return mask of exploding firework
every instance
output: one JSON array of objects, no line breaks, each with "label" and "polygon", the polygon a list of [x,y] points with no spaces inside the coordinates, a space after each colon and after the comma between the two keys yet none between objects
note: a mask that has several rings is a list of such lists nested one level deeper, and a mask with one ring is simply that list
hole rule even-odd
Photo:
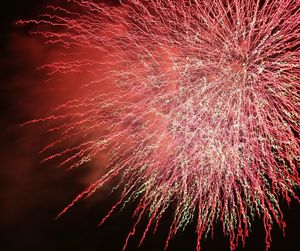
[{"label": "exploding firework", "polygon": [[[105,173],[72,201],[60,214],[64,213],[80,199],[89,197],[115,177],[119,177],[120,199],[102,220],[101,225],[116,209],[124,207],[129,201],[137,201],[138,205],[134,213],[136,220],[124,243],[124,250],[129,240],[135,233],[137,225],[145,215],[149,219],[140,241],[140,245],[150,230],[155,232],[164,213],[170,207],[175,208],[165,247],[178,231],[184,230],[189,223],[196,221],[197,243],[195,248],[200,251],[200,240],[213,230],[215,224],[222,224],[224,234],[230,237],[230,250],[236,249],[240,241],[244,245],[254,217],[259,217],[263,220],[266,233],[266,250],[270,247],[272,226],[275,221],[284,231],[285,224],[279,202],[281,198],[290,203],[291,198],[299,199],[295,191],[299,185],[298,171],[300,156],[299,144],[300,120],[300,2],[296,0],[211,0],[207,1],[197,0],[127,0],[115,5],[110,5],[89,0],[72,0],[56,5],[48,6],[46,14],[41,15],[40,19],[19,22],[37,24],[32,32],[38,35],[49,44],[53,44],[63,52],[61,58],[41,67],[47,70],[52,79],[83,74],[88,77],[81,84],[80,94],[55,109],[50,116],[28,122],[33,123],[48,122],[55,125],[48,131],[57,138],[41,151],[53,153],[42,161],[60,159],[60,165],[71,169],[85,164],[100,155],[105,157]],[[65,150],[54,152],[58,145],[69,145]]]}]

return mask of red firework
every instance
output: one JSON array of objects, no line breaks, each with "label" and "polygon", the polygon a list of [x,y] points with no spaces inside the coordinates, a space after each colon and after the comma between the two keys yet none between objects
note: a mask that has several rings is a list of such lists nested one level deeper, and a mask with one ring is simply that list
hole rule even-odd
[{"label": "red firework", "polygon": [[[140,240],[141,244],[152,227],[154,233],[166,209],[175,204],[174,215],[165,247],[178,231],[184,229],[193,219],[197,221],[197,251],[202,237],[213,231],[214,223],[222,224],[224,234],[230,236],[230,250],[235,250],[241,240],[244,246],[252,221],[257,216],[263,218],[266,234],[266,250],[270,247],[272,226],[274,221],[284,230],[285,225],[279,203],[280,197],[289,202],[291,198],[299,199],[294,190],[299,186],[298,172],[300,156],[299,146],[300,118],[300,2],[296,0],[211,0],[207,1],[195,0],[136,0],[120,1],[119,5],[113,6],[88,0],[73,0],[50,6],[45,14],[39,19],[19,22],[38,24],[32,33],[39,35],[48,43],[61,47],[63,53],[60,59],[43,66],[54,79],[84,76],[79,94],[54,110],[50,116],[32,121],[27,123],[48,122],[57,124],[49,130],[57,138],[41,151],[53,153],[43,160],[62,159],[60,165],[70,169],[83,165],[100,156],[106,165],[105,173],[70,203],[60,215],[64,213],[79,200],[90,196],[114,177],[120,177],[120,199],[104,218],[100,225],[118,208],[130,201],[139,201],[134,214],[136,221],[124,244],[124,251],[130,237],[134,235],[138,224],[144,215],[148,215],[148,223]],[[53,152],[57,145],[68,145],[64,151]]]}]

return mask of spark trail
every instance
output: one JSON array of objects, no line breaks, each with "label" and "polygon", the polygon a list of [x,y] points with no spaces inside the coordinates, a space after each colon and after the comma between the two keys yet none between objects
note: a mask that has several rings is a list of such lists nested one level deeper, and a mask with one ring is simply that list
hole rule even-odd
[{"label": "spark trail", "polygon": [[[289,203],[292,198],[299,200],[296,191],[299,185],[298,171],[300,158],[299,148],[300,118],[300,2],[296,0],[208,0],[177,0],[134,0],[122,1],[116,6],[90,1],[71,0],[57,5],[49,6],[47,12],[38,19],[19,22],[37,24],[33,33],[42,37],[45,41],[58,47],[68,56],[44,66],[53,79],[62,74],[84,73],[89,76],[87,82],[82,83],[82,95],[60,106],[48,117],[35,120],[28,123],[50,122],[58,124],[49,130],[57,139],[42,149],[54,153],[44,160],[61,159],[60,165],[71,169],[89,162],[101,154],[107,156],[106,173],[91,185],[63,210],[62,215],[79,200],[90,196],[114,177],[120,177],[120,199],[104,218],[101,224],[117,209],[134,200],[139,203],[135,211],[136,221],[125,242],[124,251],[131,236],[135,235],[136,227],[144,215],[148,217],[148,223],[140,241],[141,244],[150,230],[155,232],[167,208],[174,205],[174,215],[165,247],[178,231],[183,230],[192,220],[197,222],[196,232],[198,237],[196,247],[200,251],[200,240],[213,230],[214,224],[221,224],[225,235],[229,236],[231,250],[236,249],[240,242],[244,245],[254,218],[259,217],[264,221],[266,249],[270,248],[272,224],[277,223],[284,230],[285,225],[279,202],[282,198]],[[53,152],[57,145],[63,145],[71,140],[75,143],[61,152]]]}]

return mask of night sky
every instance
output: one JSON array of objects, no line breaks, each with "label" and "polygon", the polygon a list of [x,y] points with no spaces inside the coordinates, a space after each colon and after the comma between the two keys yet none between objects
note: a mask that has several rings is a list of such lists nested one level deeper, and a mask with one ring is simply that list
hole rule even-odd
[{"label": "night sky", "polygon": [[[72,250],[76,251],[86,250],[117,251],[122,249],[125,239],[133,224],[131,216],[135,206],[134,202],[121,212],[117,212],[101,227],[96,226],[116,200],[118,196],[117,192],[110,194],[109,189],[99,191],[89,199],[81,202],[76,205],[63,216],[56,221],[54,217],[79,193],[87,186],[91,171],[98,167],[91,164],[69,172],[56,167],[54,163],[44,164],[39,164],[42,158],[38,153],[48,140],[43,133],[44,128],[35,126],[31,127],[21,127],[20,124],[38,116],[51,105],[51,97],[56,94],[51,91],[51,87],[44,85],[42,72],[37,72],[36,68],[43,60],[45,50],[28,33],[28,28],[19,27],[14,23],[21,18],[25,19],[36,16],[45,1],[22,1],[12,0],[0,2],[1,11],[0,86],[0,166],[0,250],[40,250],[47,251]],[[292,202],[290,208],[285,204],[281,204],[287,222],[285,239],[275,224],[272,233],[273,240],[270,251],[289,250],[297,250],[299,235],[299,218],[300,208],[296,202]],[[143,228],[147,222],[143,221],[137,232],[136,236],[129,241],[128,251],[150,251],[163,250],[164,244],[172,217],[171,208],[162,220],[158,233],[153,236],[149,235],[141,247],[137,247]],[[195,250],[196,241],[195,222],[184,232],[178,234],[170,244],[168,251],[181,250]],[[238,250],[253,251],[264,250],[264,230],[262,222],[258,219],[253,225],[253,229],[244,248],[240,247]],[[224,251],[229,250],[229,241],[223,237],[221,229],[217,227],[213,241],[209,238],[202,242],[202,250],[213,251]],[[36,94],[46,93],[47,101]]]}]

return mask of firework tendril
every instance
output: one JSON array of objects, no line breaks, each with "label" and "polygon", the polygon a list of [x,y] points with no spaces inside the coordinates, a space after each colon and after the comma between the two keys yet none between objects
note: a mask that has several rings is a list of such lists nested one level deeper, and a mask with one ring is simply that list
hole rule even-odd
[{"label": "firework tendril", "polygon": [[[300,130],[300,2],[296,0],[176,0],[124,0],[115,5],[87,0],[69,0],[48,6],[47,11],[35,20],[22,20],[21,24],[35,24],[31,33],[40,36],[46,43],[54,45],[63,51],[61,58],[43,66],[54,80],[62,75],[83,73],[89,76],[87,82],[82,81],[83,94],[59,106],[47,117],[31,121],[27,123],[56,123],[48,131],[57,138],[45,147],[41,152],[52,152],[43,161],[59,159],[60,165],[71,169],[86,164],[105,152],[105,173],[72,201],[59,215],[62,215],[79,200],[90,196],[114,178],[119,176],[120,199],[102,220],[101,225],[116,210],[121,208],[131,201],[136,201],[135,222],[125,241],[124,250],[142,218],[147,216],[148,222],[140,239],[141,245],[149,231],[156,231],[167,208],[173,208],[173,220],[170,226],[165,248],[177,232],[183,230],[193,221],[197,222],[196,227],[197,238],[196,249],[200,251],[200,241],[213,231],[214,224],[221,224],[224,234],[230,238],[230,250],[235,250],[240,242],[244,245],[254,219],[258,217],[264,221],[266,249],[270,247],[272,225],[277,223],[284,232],[285,224],[279,200],[299,199],[296,191],[299,186]],[[55,152],[56,147],[72,140],[73,144],[62,151]]]}]

